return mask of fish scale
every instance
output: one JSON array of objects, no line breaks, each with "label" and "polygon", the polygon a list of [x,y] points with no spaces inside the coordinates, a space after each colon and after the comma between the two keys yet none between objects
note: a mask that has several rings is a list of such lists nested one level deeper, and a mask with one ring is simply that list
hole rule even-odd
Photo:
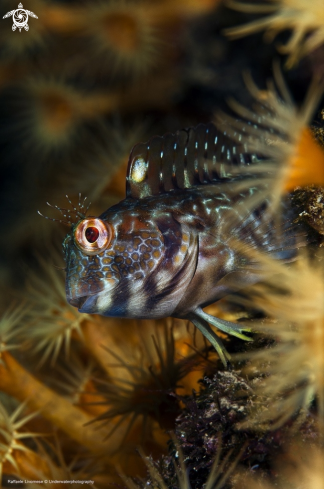
[{"label": "fish scale", "polygon": [[[244,334],[249,328],[208,315],[203,308],[232,292],[239,290],[262,279],[262,265],[243,255],[240,246],[235,247],[234,242],[266,253],[274,258],[285,261],[294,260],[301,242],[296,226],[292,224],[295,217],[287,202],[282,203],[282,225],[278,227],[270,213],[264,187],[258,186],[253,178],[253,168],[260,163],[256,155],[248,155],[243,146],[231,141],[227,135],[211,123],[153,138],[146,143],[139,143],[131,150],[126,178],[126,198],[97,217],[85,216],[80,213],[63,245],[66,263],[66,299],[81,312],[109,316],[149,319],[172,317],[189,319],[212,343],[225,365],[230,357],[214,328],[246,340],[252,339]],[[248,173],[239,171],[248,166]]]}]

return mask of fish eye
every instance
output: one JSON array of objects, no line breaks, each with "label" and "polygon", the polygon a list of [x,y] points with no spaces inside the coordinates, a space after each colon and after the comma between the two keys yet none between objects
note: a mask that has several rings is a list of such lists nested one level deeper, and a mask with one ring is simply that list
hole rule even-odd
[{"label": "fish eye", "polygon": [[94,255],[99,253],[106,249],[111,241],[112,235],[111,227],[105,222],[100,219],[91,217],[83,220],[78,224],[74,232],[75,243],[81,251],[89,255]]},{"label": "fish eye", "polygon": [[96,242],[100,234],[100,232],[97,228],[93,226],[89,226],[85,231],[85,236],[87,240],[89,243],[93,243]]}]

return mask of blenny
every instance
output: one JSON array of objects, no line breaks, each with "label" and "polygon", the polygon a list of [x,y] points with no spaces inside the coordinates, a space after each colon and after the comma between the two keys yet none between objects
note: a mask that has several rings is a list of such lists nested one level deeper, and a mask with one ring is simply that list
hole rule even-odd
[{"label": "blenny", "polygon": [[253,174],[253,165],[258,163],[257,157],[246,154],[243,146],[233,142],[212,124],[201,124],[196,127],[153,138],[149,142],[137,144],[130,155],[126,179],[126,198],[97,217],[88,216],[75,207],[76,220],[63,244],[66,263],[66,293],[68,302],[84,313],[116,317],[149,319],[171,317],[188,319],[200,330],[216,349],[225,366],[230,357],[211,325],[226,333],[247,340],[252,339],[244,334],[249,328],[214,317],[203,311],[204,307],[219,300],[233,290],[237,290],[260,279],[262,271],[231,245],[234,237],[248,246],[265,252],[276,258],[288,261],[296,254],[297,241],[288,210],[282,212],[288,224],[278,231],[269,215],[264,189],[250,179],[250,185],[242,184],[244,177],[233,170],[246,166]]}]

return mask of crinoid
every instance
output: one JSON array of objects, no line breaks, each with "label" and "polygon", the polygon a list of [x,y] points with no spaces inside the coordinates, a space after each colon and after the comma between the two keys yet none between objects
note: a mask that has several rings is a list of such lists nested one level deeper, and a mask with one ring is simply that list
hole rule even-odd
[{"label": "crinoid", "polygon": [[[233,99],[228,100],[229,106],[238,114],[240,120],[234,118],[227,115],[218,113],[216,117],[217,122],[226,127],[226,132],[234,139],[243,144],[247,152],[255,153],[263,159],[253,166],[253,172],[267,179],[274,199],[277,203],[283,192],[290,191],[299,185],[315,184],[324,185],[324,152],[315,140],[308,126],[322,93],[321,84],[314,80],[309,89],[301,107],[297,106],[291,96],[283,77],[278,62],[273,65],[274,80],[268,82],[267,90],[260,90],[249,75],[245,73],[245,79],[247,88],[255,100],[253,110],[248,109]],[[245,171],[251,171],[250,167]]]},{"label": "crinoid", "polygon": [[106,2],[92,2],[87,11],[88,21],[85,34],[87,39],[87,46],[94,70],[97,62],[99,71],[109,72],[110,76],[120,75],[134,78],[148,72],[160,62],[162,43],[157,29],[150,14],[150,9],[147,9],[144,2],[134,2],[127,0],[110,0]]},{"label": "crinoid", "polygon": [[238,1],[234,0],[230,0],[226,2],[228,7],[242,12],[251,13],[271,14],[267,16],[249,23],[245,25],[226,29],[225,32],[231,39],[239,38],[260,31],[265,30],[265,41],[272,41],[278,32],[288,29],[292,31],[291,36],[287,44],[279,46],[278,49],[282,54],[288,54],[286,65],[290,68],[296,64],[299,60],[324,43],[324,12],[322,0],[314,0],[310,3],[305,0],[273,0],[262,3],[248,3],[244,0]]}]

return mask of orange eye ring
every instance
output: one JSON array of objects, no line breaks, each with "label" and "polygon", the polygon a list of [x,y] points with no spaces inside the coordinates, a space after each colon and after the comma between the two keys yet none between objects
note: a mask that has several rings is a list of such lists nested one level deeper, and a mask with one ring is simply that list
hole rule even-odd
[{"label": "orange eye ring", "polygon": [[75,243],[79,249],[88,255],[95,255],[105,250],[109,245],[111,241],[112,237],[112,231],[109,224],[97,218],[90,217],[81,221],[77,226],[74,232]]}]

